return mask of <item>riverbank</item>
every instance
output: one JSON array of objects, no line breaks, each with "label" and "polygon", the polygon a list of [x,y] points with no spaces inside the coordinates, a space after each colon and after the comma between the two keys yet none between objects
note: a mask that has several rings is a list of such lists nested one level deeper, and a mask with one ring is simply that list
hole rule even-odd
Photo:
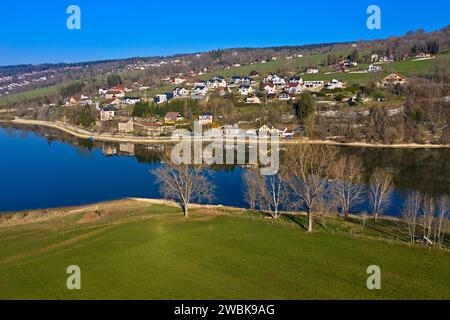
[{"label": "riverbank", "polygon": [[[178,141],[173,141],[170,137],[164,138],[139,137],[128,135],[114,135],[106,133],[99,134],[65,123],[23,119],[17,119],[13,120],[0,120],[0,124],[27,125],[39,126],[57,129],[63,132],[82,139],[88,139],[96,141],[105,142],[129,143],[142,144],[166,144],[175,143]],[[431,149],[450,148],[450,144],[443,145],[423,144],[416,144],[412,143],[408,144],[373,144],[361,142],[342,143],[326,140],[312,140],[297,138],[292,139],[280,139],[280,145],[298,145],[307,144],[335,146],[343,146],[365,148],[388,148],[427,149]],[[202,138],[201,140],[206,143],[214,141],[210,138]],[[193,142],[196,138],[192,138]]]},{"label": "riverbank", "polygon": [[[389,220],[367,221],[363,228],[358,220],[333,217],[316,221],[314,234],[308,234],[303,227],[305,220],[302,216],[284,217],[276,221],[246,210],[219,206],[192,206],[190,219],[185,219],[180,209],[172,204],[160,200],[127,199],[85,206],[18,213],[15,219],[30,219],[44,213],[48,218],[0,228],[0,275],[9,275],[1,278],[0,299],[413,299],[450,299],[450,274],[446,271],[450,261],[449,251],[407,245],[405,230],[395,222]],[[382,290],[367,290],[367,267],[376,264],[382,268]],[[82,290],[66,290],[67,268],[70,264],[80,266]]]}]

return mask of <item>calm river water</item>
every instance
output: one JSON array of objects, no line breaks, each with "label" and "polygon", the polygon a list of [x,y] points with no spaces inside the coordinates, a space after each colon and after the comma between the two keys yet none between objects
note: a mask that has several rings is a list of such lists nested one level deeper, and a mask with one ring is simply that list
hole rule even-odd
[{"label": "calm river water", "polygon": [[[159,156],[165,146],[120,144],[103,144],[74,138],[56,131],[37,127],[0,127],[0,212],[4,212],[86,204],[129,197],[160,198],[158,187],[149,171],[160,165]],[[398,215],[408,193],[415,189],[435,194],[445,193],[450,195],[450,149],[433,150],[385,149],[374,149],[342,147],[340,152],[357,154],[363,161],[367,175],[375,167],[384,167],[394,175],[396,186],[391,207],[385,212],[390,215]],[[213,167],[213,179],[216,186],[214,203],[242,207],[246,205],[243,199],[242,175],[245,169],[237,167]],[[362,203],[353,210],[360,212],[368,209],[366,203]]]}]

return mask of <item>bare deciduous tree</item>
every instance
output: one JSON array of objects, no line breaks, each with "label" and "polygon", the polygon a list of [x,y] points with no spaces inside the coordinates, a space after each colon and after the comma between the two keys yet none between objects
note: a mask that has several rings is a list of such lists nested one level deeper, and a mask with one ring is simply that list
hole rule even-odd
[{"label": "bare deciduous tree", "polygon": [[293,196],[299,199],[301,204],[305,207],[306,212],[308,216],[308,232],[313,232],[313,227],[314,213],[321,202],[325,200],[325,195],[328,184],[328,172],[330,168],[330,164],[336,159],[336,152],[333,148],[311,145],[306,146],[298,146],[288,149],[286,153],[286,164],[290,177],[287,181],[289,189]]},{"label": "bare deciduous tree", "polygon": [[370,205],[372,209],[372,213],[376,222],[378,217],[383,214],[384,210],[389,204],[393,188],[393,180],[392,175],[387,172],[381,168],[376,168],[371,177],[369,182],[368,189],[368,197]]},{"label": "bare deciduous tree", "polygon": [[261,180],[262,178],[258,170],[249,170],[244,173],[243,177],[245,190],[245,199],[250,208],[253,212],[256,208],[259,201]]},{"label": "bare deciduous tree", "polygon": [[280,218],[282,210],[287,207],[288,193],[285,177],[280,173],[274,175],[263,177],[259,180],[259,194],[260,208],[269,212],[273,219],[277,219]]},{"label": "bare deciduous tree", "polygon": [[359,202],[363,189],[362,185],[363,181],[362,176],[362,163],[360,159],[355,156],[344,156],[337,161],[333,167],[333,175],[334,179],[332,186],[332,191],[336,202],[341,210],[344,217],[347,218],[350,210],[352,206]]},{"label": "bare deciduous tree", "polygon": [[176,165],[169,161],[164,166],[151,171],[160,185],[160,191],[164,198],[170,200],[174,201],[183,209],[184,215],[187,219],[189,216],[189,206],[192,201],[211,201],[213,198],[213,186],[206,176],[207,170],[202,166]]},{"label": "bare deciduous tree", "polygon": [[402,211],[402,216],[408,227],[408,231],[410,238],[410,242],[413,243],[415,242],[416,228],[417,224],[417,220],[419,216],[422,206],[422,197],[420,193],[416,191],[409,195],[406,200],[405,204]]},{"label": "bare deciduous tree", "polygon": [[424,242],[427,246],[431,240],[432,231],[433,225],[434,220],[435,208],[434,198],[428,195],[427,194],[424,198],[423,203],[423,208],[422,223]]},{"label": "bare deciduous tree", "polygon": [[450,212],[450,198],[447,196],[440,196],[436,202],[436,233],[435,240],[440,248],[441,248],[444,241],[447,226],[449,218]]}]

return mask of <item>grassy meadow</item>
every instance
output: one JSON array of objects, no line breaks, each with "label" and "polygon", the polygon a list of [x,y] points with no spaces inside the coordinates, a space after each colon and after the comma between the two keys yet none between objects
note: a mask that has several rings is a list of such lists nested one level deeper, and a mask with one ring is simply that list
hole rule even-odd
[{"label": "grassy meadow", "polygon": [[[69,208],[23,213],[1,219],[0,227],[0,299],[319,299],[450,299],[450,253],[446,250],[425,249],[419,246],[411,247],[401,242],[406,236],[403,226],[389,220],[377,223],[368,222],[364,230],[358,221],[332,218],[315,226],[316,232],[310,236],[303,229],[304,217],[285,218],[277,222],[237,209],[221,207],[195,207],[189,220],[184,219],[179,209],[165,204],[154,204],[131,200],[124,200],[80,208]],[[379,265],[382,271],[382,290],[371,291],[366,288],[366,268],[371,265]],[[78,265],[81,269],[81,290],[70,291],[66,287],[66,270],[69,265]]]}]

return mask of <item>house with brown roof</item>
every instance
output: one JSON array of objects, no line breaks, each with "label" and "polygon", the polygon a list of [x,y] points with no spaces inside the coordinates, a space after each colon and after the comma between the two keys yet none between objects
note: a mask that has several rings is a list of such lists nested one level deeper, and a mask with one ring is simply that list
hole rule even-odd
[{"label": "house with brown roof", "polygon": [[407,82],[407,78],[397,73],[393,73],[382,79],[378,84],[379,86],[386,87],[400,85],[405,85]]}]

